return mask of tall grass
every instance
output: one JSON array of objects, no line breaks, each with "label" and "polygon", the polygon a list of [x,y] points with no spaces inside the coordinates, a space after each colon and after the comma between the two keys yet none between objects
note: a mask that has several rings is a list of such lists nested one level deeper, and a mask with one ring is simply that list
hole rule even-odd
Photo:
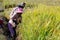
[{"label": "tall grass", "polygon": [[[43,4],[39,4],[38,2],[41,0],[38,0],[38,2],[37,2],[37,0],[29,0],[29,1],[28,0],[20,0],[20,1],[24,1],[27,2],[27,7],[26,7],[26,10],[24,12],[22,16],[22,23],[17,26],[19,26],[19,30],[18,30],[19,31],[19,40],[22,39],[22,40],[60,40],[60,15],[59,15],[60,14],[60,6],[48,6]],[[5,12],[4,12],[6,16],[6,17],[10,15],[8,13],[10,13],[11,10],[11,8],[8,9],[5,9]],[[5,5],[12,4],[15,2],[9,3],[10,1],[8,2],[6,0],[4,0],[4,3]],[[34,2],[35,1],[37,4],[36,6],[32,6],[33,5],[36,4]],[[32,8],[29,8],[30,7],[32,6]],[[43,1],[41,2],[42,3],[42,2],[45,3],[45,2],[43,2]],[[32,5],[30,5],[30,2]],[[17,4],[18,2],[16,4]],[[48,4],[49,2],[47,4]],[[27,8],[28,7],[28,8]],[[9,17],[8,18],[9,18]]]},{"label": "tall grass", "polygon": [[50,6],[42,5],[40,4],[39,6],[34,8],[35,9],[29,9],[21,16],[23,16],[22,23],[19,30],[20,31],[20,35],[22,35],[22,40],[60,40],[60,14],[59,16],[60,12],[59,9],[60,11],[60,7],[58,6]]}]

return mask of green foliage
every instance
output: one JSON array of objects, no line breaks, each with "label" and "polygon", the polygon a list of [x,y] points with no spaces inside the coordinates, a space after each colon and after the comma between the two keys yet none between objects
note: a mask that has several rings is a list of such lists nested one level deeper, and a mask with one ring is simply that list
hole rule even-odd
[{"label": "green foliage", "polygon": [[[23,23],[19,24],[19,31],[18,29],[20,37],[18,38],[22,37],[22,40],[60,40],[60,14],[59,16],[60,12],[60,6],[53,6],[49,5],[51,6],[44,5],[45,3],[46,1],[47,4],[50,3],[46,0],[47,1],[39,0],[28,0],[30,1],[26,0],[20,0],[21,3],[23,1],[27,3],[26,8],[22,16],[22,22]],[[9,9],[5,9],[5,12],[4,12],[6,16],[10,16],[9,15],[8,12],[9,14],[12,9],[10,7]],[[4,4],[6,5],[13,4],[13,3],[20,4],[16,1],[11,3],[8,3],[11,1],[7,2],[8,1],[4,0]],[[40,3],[44,3],[44,4],[40,4]],[[31,8],[28,8],[29,7]],[[9,18],[10,17],[8,17],[8,18]],[[19,38],[19,40],[20,40],[20,39]],[[48,3],[47,3],[47,2],[48,2]]]},{"label": "green foliage", "polygon": [[60,12],[59,13],[58,8],[60,10],[60,7],[58,6],[51,6],[51,7],[43,5],[40,4],[37,9],[37,7],[33,8],[35,9],[30,9],[25,12],[22,16],[23,16],[22,23],[20,28],[20,32],[22,35],[23,40],[60,40],[60,22],[59,17],[60,15],[59,14]]},{"label": "green foliage", "polygon": [[0,0],[0,2],[3,2],[3,0]]}]

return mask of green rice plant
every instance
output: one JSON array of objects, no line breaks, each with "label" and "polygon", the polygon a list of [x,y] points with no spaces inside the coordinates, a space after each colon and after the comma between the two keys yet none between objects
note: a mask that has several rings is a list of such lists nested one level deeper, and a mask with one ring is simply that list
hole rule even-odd
[{"label": "green rice plant", "polygon": [[35,7],[36,8],[28,10],[21,16],[23,16],[22,23],[20,28],[20,32],[22,35],[22,40],[60,40],[59,36],[60,34],[59,29],[60,31],[59,27],[60,29],[60,21],[58,16],[57,18],[57,14],[59,17],[58,13],[59,15],[58,11],[59,12],[57,9],[59,8],[60,10],[60,7],[56,6],[57,7],[52,6],[48,7],[50,6],[42,5],[41,4],[37,7],[39,8]]},{"label": "green rice plant", "polygon": [[[19,30],[18,29],[19,33],[19,38],[20,38],[21,36],[22,40],[60,40],[60,14],[59,16],[60,12],[60,6],[49,6],[42,4],[39,3],[38,5],[38,1],[34,0],[35,1],[37,2],[33,2],[33,0],[28,0],[30,1],[26,0],[21,0],[19,1],[23,1],[27,2],[26,9],[24,12],[24,14],[22,16],[22,23],[18,25],[19,27],[18,26]],[[5,9],[5,12],[4,12],[6,16],[9,16],[9,14],[11,10],[11,8],[7,9]],[[32,8],[28,8],[27,6],[31,7],[30,3],[33,5],[37,4],[37,6],[33,6]],[[8,5],[8,2],[5,2],[5,5]],[[18,3],[19,2],[15,3],[18,4]],[[38,0],[40,1],[42,0]],[[4,1],[5,1],[6,0],[4,0]],[[13,3],[12,2],[12,4],[13,4]],[[8,11],[7,12],[7,10],[8,10]],[[8,14],[7,15],[7,13],[8,13]],[[20,40],[20,39],[19,39],[19,40]]]}]

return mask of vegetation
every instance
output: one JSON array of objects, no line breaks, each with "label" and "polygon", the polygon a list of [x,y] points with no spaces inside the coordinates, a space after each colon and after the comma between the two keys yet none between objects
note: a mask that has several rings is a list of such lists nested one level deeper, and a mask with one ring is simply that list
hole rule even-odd
[{"label": "vegetation", "polygon": [[[21,40],[60,40],[60,15],[59,14],[60,14],[60,6],[51,6],[51,5],[47,5],[42,3],[38,3],[41,2],[41,1],[37,0],[33,2],[32,0],[29,0],[29,1],[28,0],[25,0],[27,4],[24,10],[25,10],[22,16],[22,23],[18,25],[18,27],[19,29],[17,31],[19,31],[19,40],[21,39]],[[10,11],[12,10],[12,8],[5,9],[5,12],[4,13],[6,17],[9,15]],[[5,2],[7,6],[9,4]],[[45,2],[47,2],[47,0]],[[31,5],[33,5],[33,7]],[[18,4],[18,2],[17,3]],[[7,10],[9,10],[7,11]],[[23,0],[22,0],[23,1]],[[38,1],[39,1],[39,2]],[[43,2],[43,1],[42,1]],[[31,4],[30,3],[31,3]],[[9,18],[9,17],[8,17]]]},{"label": "vegetation", "polygon": [[34,8],[35,9],[29,9],[21,16],[23,16],[23,20],[20,28],[20,32],[22,36],[22,39],[25,40],[60,40],[60,16],[59,18],[60,14],[59,16],[60,10],[59,12],[60,8],[59,6],[48,6],[40,4],[39,6]]}]

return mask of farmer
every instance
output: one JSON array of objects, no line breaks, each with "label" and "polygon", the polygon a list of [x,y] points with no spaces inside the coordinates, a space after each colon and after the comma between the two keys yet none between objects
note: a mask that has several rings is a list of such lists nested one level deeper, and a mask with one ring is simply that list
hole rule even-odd
[{"label": "farmer", "polygon": [[10,30],[7,30],[7,25],[6,27],[8,19],[6,17],[2,16],[0,18],[0,31],[3,31],[2,35],[3,33],[6,37],[7,36],[7,32]]},{"label": "farmer", "polygon": [[[17,6],[18,7],[13,8],[12,12],[10,14],[10,18],[8,23],[8,27],[10,32],[11,37],[16,37],[16,29],[15,31],[16,27],[17,23],[18,25],[18,19],[20,19],[19,22],[21,23],[22,18],[23,8],[25,7],[25,3],[23,2],[22,4]],[[12,39],[15,40],[15,39],[16,38]]]}]

